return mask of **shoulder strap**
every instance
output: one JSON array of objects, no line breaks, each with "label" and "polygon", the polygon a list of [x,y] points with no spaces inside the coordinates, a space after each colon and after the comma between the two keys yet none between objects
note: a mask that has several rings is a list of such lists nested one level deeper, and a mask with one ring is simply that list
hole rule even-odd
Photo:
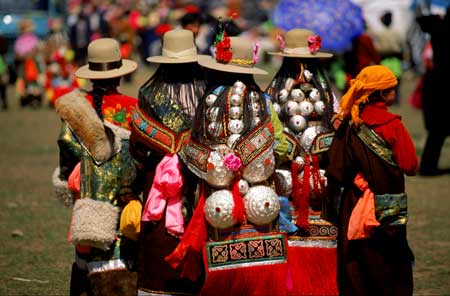
[{"label": "shoulder strap", "polygon": [[355,130],[358,137],[368,148],[385,161],[389,164],[393,166],[397,166],[393,158],[392,150],[388,146],[385,140],[380,137],[377,133],[368,127],[364,124],[361,124],[359,128]]}]

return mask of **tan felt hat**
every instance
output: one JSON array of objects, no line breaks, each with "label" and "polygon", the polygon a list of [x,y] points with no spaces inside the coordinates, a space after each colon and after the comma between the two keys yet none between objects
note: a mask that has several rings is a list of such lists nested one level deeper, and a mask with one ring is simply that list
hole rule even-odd
[{"label": "tan felt hat", "polygon": [[77,70],[75,74],[78,78],[91,79],[105,79],[123,76],[137,70],[137,63],[131,60],[121,58],[119,44],[115,39],[109,38],[100,38],[91,42],[88,47],[88,64],[81,67]]},{"label": "tan felt hat", "polygon": [[165,33],[163,37],[163,42],[162,55],[158,56],[152,56],[147,58],[147,62],[160,63],[173,64],[184,63],[197,62],[202,55],[197,55],[197,50],[194,41],[194,36],[192,31],[183,29],[174,29],[176,30],[171,30]]},{"label": "tan felt hat", "polygon": [[286,33],[285,38],[285,45],[281,52],[268,52],[268,54],[280,56],[290,57],[309,58],[331,58],[334,54],[316,51],[318,52],[311,53],[309,46],[308,38],[315,35],[315,33],[309,30],[303,29],[292,29]]},{"label": "tan felt hat", "polygon": [[241,37],[229,37],[231,45],[230,49],[232,54],[232,58],[228,63],[220,62],[213,58],[212,57],[202,58],[199,60],[199,64],[204,67],[220,71],[227,72],[235,73],[252,74],[258,74],[263,75],[268,74],[266,71],[256,67],[254,67],[254,61],[253,54],[254,54],[252,42]]}]

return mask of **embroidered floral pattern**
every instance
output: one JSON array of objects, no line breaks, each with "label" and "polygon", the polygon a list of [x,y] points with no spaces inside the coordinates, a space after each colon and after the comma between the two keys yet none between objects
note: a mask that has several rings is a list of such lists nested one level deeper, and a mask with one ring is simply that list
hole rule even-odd
[{"label": "embroidered floral pattern", "polygon": [[119,102],[115,106],[111,106],[105,107],[103,111],[105,120],[107,120],[112,123],[118,126],[128,129],[130,129],[130,126],[132,110],[127,110],[127,108],[122,106]]}]

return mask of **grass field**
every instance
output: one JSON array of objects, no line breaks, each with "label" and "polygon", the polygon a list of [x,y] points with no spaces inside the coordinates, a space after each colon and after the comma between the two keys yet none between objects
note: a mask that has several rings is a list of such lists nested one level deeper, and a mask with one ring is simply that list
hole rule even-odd
[{"label": "grass field", "polygon": [[[51,183],[51,176],[54,169],[58,164],[58,152],[56,142],[59,129],[59,119],[53,109],[47,108],[36,110],[20,109],[10,90],[10,110],[0,113],[0,238],[0,295],[67,295],[73,254],[73,249],[66,239],[70,215],[70,210],[62,206],[54,198]],[[410,177],[406,179],[409,198],[409,241],[416,258],[414,273],[415,279],[415,295],[450,295],[450,175],[435,177]],[[412,109],[407,103],[407,98],[414,85],[414,77],[407,73],[402,84],[402,105],[391,108],[393,112],[401,114],[406,125],[411,134],[420,154],[425,138],[425,134],[420,111]],[[135,76],[134,83],[121,88],[123,92],[132,96],[136,96],[138,88],[148,77],[149,69],[143,69]],[[450,139],[446,140],[440,163],[440,167],[450,167]],[[262,86],[268,80],[260,80]]]}]

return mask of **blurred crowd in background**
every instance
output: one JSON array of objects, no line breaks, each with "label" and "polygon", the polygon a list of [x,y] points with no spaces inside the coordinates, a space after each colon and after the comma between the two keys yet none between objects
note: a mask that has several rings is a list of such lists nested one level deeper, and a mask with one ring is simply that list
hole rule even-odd
[{"label": "blurred crowd in background", "polygon": [[[24,17],[17,24],[18,36],[4,36],[0,25],[0,94],[4,111],[8,108],[6,84],[14,84],[20,105],[36,107],[47,105],[52,106],[57,98],[84,83],[74,78],[75,69],[86,62],[87,47],[90,41],[103,37],[113,37],[121,43],[122,57],[134,59],[147,66],[146,57],[161,54],[161,36],[169,30],[180,27],[193,31],[199,53],[214,54],[211,50],[219,21],[229,36],[246,36],[259,44],[260,62],[276,64],[280,62],[266,53],[278,50],[283,34],[296,26],[310,29],[322,36],[324,50],[334,53],[334,57],[327,65],[330,77],[337,91],[344,91],[350,80],[364,67],[371,64],[385,64],[400,78],[404,71],[411,70],[421,75],[432,66],[432,48],[429,35],[420,28],[416,18],[423,15],[437,15],[443,19],[449,1],[391,0],[384,1],[352,0],[327,1],[319,0],[190,0],[74,0],[60,1],[47,1],[45,5],[48,9],[53,2],[63,5],[63,14],[48,18],[45,34],[37,33],[36,24],[31,18]],[[413,103],[420,107],[417,98]],[[133,80],[131,76],[126,78],[127,82]],[[6,13],[1,21],[6,22]]]}]

